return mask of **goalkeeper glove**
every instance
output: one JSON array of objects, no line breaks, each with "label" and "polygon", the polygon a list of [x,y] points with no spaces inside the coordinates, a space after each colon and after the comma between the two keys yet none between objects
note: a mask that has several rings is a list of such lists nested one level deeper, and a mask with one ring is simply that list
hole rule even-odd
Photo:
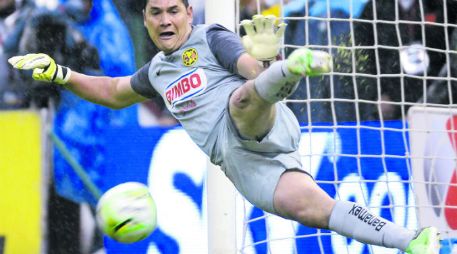
[{"label": "goalkeeper glove", "polygon": [[29,54],[22,56],[17,56],[11,57],[8,61],[14,68],[22,70],[28,70],[33,69],[33,73],[32,76],[34,80],[49,82],[53,82],[62,85],[68,82],[71,75],[71,69],[67,67],[61,66],[55,63],[54,59],[47,55],[42,53],[36,54]]},{"label": "goalkeeper glove", "polygon": [[304,76],[316,76],[321,74],[330,72],[332,68],[332,59],[329,53],[322,51],[316,50],[312,50],[305,48],[301,48],[296,50],[287,58],[286,63],[288,69],[292,74]]},{"label": "goalkeeper glove", "polygon": [[282,23],[276,26],[274,23],[276,19],[276,17],[272,15],[265,16],[261,15],[254,15],[252,20],[243,20],[241,24],[244,28],[246,32],[246,35],[242,37],[242,41],[243,45],[247,52],[249,54],[256,59],[263,62],[272,61],[278,55],[281,44],[281,39],[284,34],[286,24]]}]

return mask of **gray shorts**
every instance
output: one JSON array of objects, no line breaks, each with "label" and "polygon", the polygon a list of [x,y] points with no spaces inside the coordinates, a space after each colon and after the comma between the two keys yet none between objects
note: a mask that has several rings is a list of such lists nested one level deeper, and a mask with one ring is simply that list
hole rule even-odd
[{"label": "gray shorts", "polygon": [[216,156],[212,158],[216,163],[221,165],[221,168],[237,189],[248,201],[267,212],[274,213],[273,198],[274,192],[280,177],[287,169],[302,169],[302,166],[298,149],[301,134],[298,122],[291,110],[283,102],[276,103],[276,117],[275,122],[270,132],[261,141],[247,140],[240,137],[231,119],[227,110],[220,124],[218,140],[216,144]]}]

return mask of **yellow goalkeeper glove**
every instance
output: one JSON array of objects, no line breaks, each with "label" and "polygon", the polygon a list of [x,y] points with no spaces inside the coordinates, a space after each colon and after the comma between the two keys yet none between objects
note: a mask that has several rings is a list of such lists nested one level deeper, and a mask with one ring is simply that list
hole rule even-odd
[{"label": "yellow goalkeeper glove", "polygon": [[270,61],[275,59],[279,52],[281,45],[281,40],[285,30],[286,24],[282,23],[276,26],[275,23],[276,17],[272,15],[265,16],[261,15],[254,15],[252,20],[244,20],[240,23],[244,28],[246,32],[246,35],[242,37],[242,43],[248,54],[260,61]]},{"label": "yellow goalkeeper glove", "polygon": [[8,61],[14,68],[22,70],[29,70],[33,69],[33,73],[32,76],[34,80],[49,82],[53,82],[62,85],[68,82],[71,75],[71,69],[67,67],[61,66],[55,63],[54,59],[47,55],[42,53],[36,54],[29,54],[22,56],[17,56],[11,57]]},{"label": "yellow goalkeeper glove", "polygon": [[330,54],[324,51],[316,50],[312,50],[305,48],[301,48],[292,52],[287,59],[286,62],[287,67],[290,72],[296,75],[307,76],[315,76],[330,72],[332,69],[332,59]]}]

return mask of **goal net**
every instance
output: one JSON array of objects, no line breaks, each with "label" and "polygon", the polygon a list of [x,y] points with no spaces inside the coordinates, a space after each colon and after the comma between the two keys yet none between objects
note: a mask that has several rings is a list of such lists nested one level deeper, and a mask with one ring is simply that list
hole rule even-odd
[{"label": "goal net", "polygon": [[[372,212],[403,226],[413,229],[431,225],[438,226],[442,234],[442,253],[457,253],[454,243],[457,238],[457,199],[456,151],[457,147],[455,93],[457,31],[455,27],[455,4],[451,1],[387,0],[370,1],[366,0],[301,0],[261,1],[238,1],[239,19],[247,18],[254,13],[273,14],[288,24],[284,40],[283,57],[287,57],[294,49],[304,46],[331,52],[334,59],[333,72],[322,77],[303,79],[297,91],[287,99],[287,103],[296,115],[302,126],[302,138],[300,149],[303,164],[324,190],[336,199],[355,201],[370,208]],[[362,244],[325,230],[316,230],[264,213],[237,196],[235,223],[237,253],[278,253],[282,254],[295,253],[355,254],[364,253],[399,253],[395,250]]]}]

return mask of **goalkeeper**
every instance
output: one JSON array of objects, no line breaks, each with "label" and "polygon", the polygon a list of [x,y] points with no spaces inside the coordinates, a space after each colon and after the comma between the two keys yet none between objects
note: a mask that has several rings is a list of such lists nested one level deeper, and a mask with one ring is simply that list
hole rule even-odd
[{"label": "goalkeeper", "polygon": [[145,0],[144,24],[152,40],[161,51],[147,64],[131,76],[114,78],[89,76],[78,73],[57,64],[48,55],[34,54],[12,57],[9,61],[16,69],[33,70],[33,79],[59,84],[85,99],[113,108],[122,108],[160,95],[169,109],[194,141],[210,158],[213,163],[218,165],[241,193],[252,203],[266,211],[298,222],[306,226],[329,229],[365,243],[400,249],[409,253],[439,253],[439,239],[435,228],[427,228],[417,233],[403,228],[376,216],[363,207],[347,201],[336,201],[327,195],[302,168],[298,151],[300,128],[295,117],[282,100],[293,92],[301,77],[319,75],[331,71],[331,57],[323,51],[313,51],[303,48],[295,50],[286,60],[274,62],[265,71],[258,61],[266,62],[276,58],[285,25],[274,26],[274,18],[257,16],[251,21],[242,22],[247,34],[241,41],[235,34],[218,25],[208,25],[192,26],[192,9],[187,0]]}]

